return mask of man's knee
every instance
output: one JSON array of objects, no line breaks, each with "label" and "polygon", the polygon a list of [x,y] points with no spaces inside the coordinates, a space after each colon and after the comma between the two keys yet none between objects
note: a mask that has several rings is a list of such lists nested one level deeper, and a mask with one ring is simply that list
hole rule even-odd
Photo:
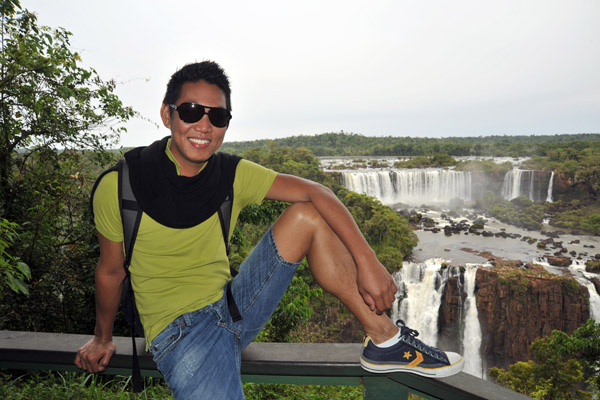
[{"label": "man's knee", "polygon": [[312,246],[313,239],[318,231],[327,225],[325,221],[320,214],[310,202],[302,202],[290,205],[274,224],[273,229],[274,238],[280,253],[284,259],[294,262],[302,260]]},{"label": "man's knee", "polygon": [[276,222],[276,225],[285,226],[286,228],[299,229],[309,229],[325,222],[321,215],[313,205],[311,202],[297,202],[299,203],[294,203],[288,207]]}]

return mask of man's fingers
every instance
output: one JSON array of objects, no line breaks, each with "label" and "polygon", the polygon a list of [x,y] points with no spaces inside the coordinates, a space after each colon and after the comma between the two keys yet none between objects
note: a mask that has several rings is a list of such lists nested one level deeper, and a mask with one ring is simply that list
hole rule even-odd
[{"label": "man's fingers", "polygon": [[375,311],[376,307],[375,301],[369,293],[365,292],[361,292],[361,294],[365,303],[370,309],[371,311]]},{"label": "man's fingers", "polygon": [[110,357],[110,356],[105,354],[102,357],[99,361],[99,370],[101,371],[105,371],[107,368],[109,363]]}]

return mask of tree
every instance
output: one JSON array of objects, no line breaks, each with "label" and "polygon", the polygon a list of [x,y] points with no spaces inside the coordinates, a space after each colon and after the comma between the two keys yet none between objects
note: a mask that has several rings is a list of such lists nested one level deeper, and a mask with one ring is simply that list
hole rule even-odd
[{"label": "tree", "polygon": [[118,125],[133,116],[132,109],[124,106],[113,92],[116,85],[114,81],[102,81],[94,69],[86,69],[80,66],[80,55],[69,48],[71,33],[62,28],[54,29],[37,25],[36,16],[27,10],[16,12],[16,8],[20,8],[18,1],[2,0],[2,42],[0,80],[0,213],[5,216],[10,215],[17,189],[22,189],[18,183],[19,171],[23,170],[26,162],[37,153],[46,149],[91,149],[102,151],[106,145],[112,143],[124,129]]},{"label": "tree", "polygon": [[38,25],[35,14],[22,9],[17,0],[0,0],[1,11],[0,96],[0,218],[16,223],[14,241],[5,251],[4,260],[20,260],[28,265],[31,272],[30,295],[25,301],[11,292],[6,293],[0,307],[0,329],[87,333],[93,329],[94,307],[93,280],[98,251],[95,229],[88,210],[90,184],[104,165],[114,157],[107,149],[124,129],[120,125],[135,114],[130,107],[125,107],[114,93],[115,81],[102,81],[94,69],[82,68],[79,54],[70,49],[71,33],[62,28],[54,29]]},{"label": "tree", "polygon": [[591,391],[582,390],[582,384],[587,383],[588,388],[598,392],[600,380],[600,324],[591,319],[576,330],[572,335],[556,330],[548,338],[538,338],[533,342],[531,347],[534,359],[526,362],[519,362],[510,366],[508,371],[498,368],[491,368],[490,374],[497,382],[514,390],[538,399],[592,399]]}]

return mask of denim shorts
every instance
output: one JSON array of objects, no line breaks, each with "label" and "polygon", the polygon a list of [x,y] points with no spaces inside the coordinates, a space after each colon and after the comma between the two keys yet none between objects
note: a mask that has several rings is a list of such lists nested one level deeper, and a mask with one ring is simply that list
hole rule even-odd
[{"label": "denim shorts", "polygon": [[241,266],[238,275],[232,280],[232,292],[243,319],[235,323],[229,314],[225,292],[220,300],[201,309],[180,316],[167,326],[152,342],[150,350],[157,365],[177,400],[190,399],[244,399],[241,381],[241,351],[253,340],[270,318],[290,283],[299,264],[285,261],[278,252],[271,227]]}]

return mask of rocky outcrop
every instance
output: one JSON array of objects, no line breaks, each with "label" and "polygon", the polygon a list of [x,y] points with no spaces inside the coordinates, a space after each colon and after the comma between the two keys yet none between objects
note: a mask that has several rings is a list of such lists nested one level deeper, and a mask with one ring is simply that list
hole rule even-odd
[{"label": "rocky outcrop", "polygon": [[441,348],[446,350],[460,352],[461,327],[460,323],[462,315],[464,301],[466,296],[462,289],[464,285],[464,273],[459,275],[448,278],[442,298],[442,301],[438,318],[438,324],[440,331],[438,334],[438,341],[437,345]]},{"label": "rocky outcrop", "polygon": [[596,199],[598,194],[597,189],[593,187],[589,180],[577,175],[573,176],[563,172],[559,172],[555,174],[553,187],[553,191],[555,199],[564,201],[568,201],[577,199],[581,200]]},{"label": "rocky outcrop", "polygon": [[506,368],[513,363],[531,359],[530,345],[536,338],[548,336],[556,329],[570,334],[590,317],[588,301],[589,295],[587,288],[581,286],[572,278],[547,274],[531,265],[529,270],[518,267],[503,267],[496,268],[481,268],[477,270],[476,286],[477,305],[482,332],[482,351],[487,369],[496,366]]},{"label": "rocky outcrop", "polygon": [[557,256],[545,255],[546,258],[548,263],[553,266],[562,267],[568,267],[571,263],[572,262],[570,257],[562,256]]}]

